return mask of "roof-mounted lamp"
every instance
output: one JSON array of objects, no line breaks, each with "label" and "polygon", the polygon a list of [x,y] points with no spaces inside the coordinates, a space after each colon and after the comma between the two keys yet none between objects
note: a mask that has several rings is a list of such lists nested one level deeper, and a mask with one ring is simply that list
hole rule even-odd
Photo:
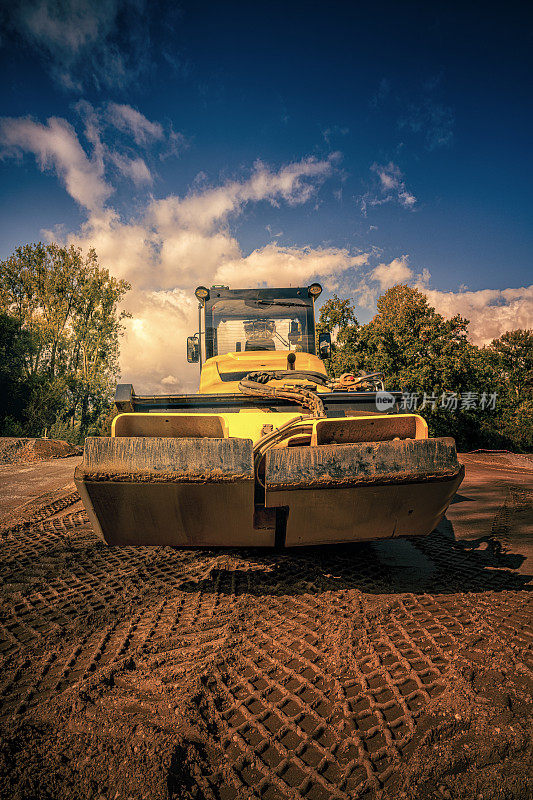
[{"label": "roof-mounted lamp", "polygon": [[198,286],[195,290],[195,295],[199,301],[203,304],[209,299],[210,293],[208,289],[204,286]]},{"label": "roof-mounted lamp", "polygon": [[322,286],[318,283],[312,283],[308,288],[308,294],[316,300],[320,295],[322,292]]}]

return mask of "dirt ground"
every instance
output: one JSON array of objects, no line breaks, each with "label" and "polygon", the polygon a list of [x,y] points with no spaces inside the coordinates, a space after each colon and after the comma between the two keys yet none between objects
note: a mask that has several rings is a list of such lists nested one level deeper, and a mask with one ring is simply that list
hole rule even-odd
[{"label": "dirt ground", "polygon": [[481,454],[462,455],[467,475],[443,523],[428,537],[281,552],[110,548],[96,540],[70,480],[77,458],[0,466],[0,797],[16,800],[125,800],[277,798],[340,798],[511,800],[533,797],[531,722],[533,675],[533,598],[529,590],[533,566],[533,462],[525,457]]}]

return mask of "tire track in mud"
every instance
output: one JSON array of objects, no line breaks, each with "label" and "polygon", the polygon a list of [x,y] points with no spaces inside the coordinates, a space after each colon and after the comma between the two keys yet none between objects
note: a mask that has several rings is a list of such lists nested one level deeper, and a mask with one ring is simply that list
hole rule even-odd
[{"label": "tire track in mud", "polygon": [[[483,659],[489,647],[512,648],[514,658],[530,670],[533,666],[531,614],[533,599],[529,593],[513,591],[516,577],[502,570],[495,575],[480,567],[477,555],[438,535],[412,542],[434,565],[432,594],[404,591],[392,594],[392,573],[367,546],[281,554],[240,551],[181,551],[168,548],[107,548],[92,534],[83,511],[12,529],[2,539],[0,638],[0,716],[4,721],[42,712],[48,704],[57,708],[75,704],[95,686],[112,687],[93,713],[103,715],[107,702],[117,724],[143,712],[162,726],[171,724],[160,709],[162,700],[187,684],[189,676],[201,676],[200,714],[205,737],[214,751],[222,749],[226,767],[222,775],[204,756],[189,767],[204,796],[225,800],[244,797],[347,800],[383,788],[408,757],[417,739],[420,721],[430,706],[458,680],[457,659],[468,662]],[[451,594],[450,577],[477,590]],[[178,781],[171,796],[181,796]]]},{"label": "tire track in mud", "polygon": [[[3,558],[0,568],[1,593],[5,597],[0,620],[0,651],[5,679],[0,686],[0,717],[20,714],[68,691],[98,681],[109,669],[122,663],[132,654],[148,659],[160,653],[171,656],[174,663],[182,662],[182,672],[190,665],[197,671],[206,659],[213,657],[228,628],[227,620],[243,587],[242,580],[222,570],[215,569],[213,555],[199,556],[191,552],[157,548],[124,548],[116,550],[103,545],[86,527],[85,512],[76,512],[60,518],[13,530],[3,540]],[[55,563],[62,550],[64,565]],[[38,656],[46,643],[46,656]],[[76,541],[79,528],[83,541]],[[36,656],[30,660],[25,657],[29,652]]]},{"label": "tire track in mud", "polygon": [[[39,502],[39,499],[17,510],[18,522],[13,520],[5,522],[0,526],[0,535],[28,529],[34,526],[39,522],[47,519],[80,501],[80,497],[77,491],[66,493],[62,490],[58,490],[55,494],[60,494],[61,496],[49,503],[36,506]],[[24,518],[20,522],[20,517]]]},{"label": "tire track in mud", "polygon": [[[484,658],[489,637],[504,642],[499,635],[500,626],[508,626],[507,619],[519,619],[524,629],[533,598],[510,594],[492,608],[491,620],[487,624],[486,607],[492,598],[456,598],[408,595],[375,614],[356,614],[346,660],[341,670],[332,660],[327,641],[321,643],[320,630],[332,620],[330,597],[321,605],[311,596],[288,597],[262,608],[262,618],[237,655],[218,664],[205,684],[210,698],[206,706],[210,707],[226,758],[232,769],[232,780],[227,789],[237,797],[346,798],[381,789],[412,750],[408,747],[416,739],[418,722],[430,704],[461,678],[454,662],[457,654],[469,661],[471,637],[480,646],[479,653]],[[486,638],[480,637],[480,620],[485,619]]]},{"label": "tire track in mud", "polygon": [[404,750],[416,732],[416,721],[425,705],[442,692],[449,665],[440,648],[436,647],[435,663],[421,651],[411,636],[402,630],[402,641],[394,644],[390,636],[363,615],[357,616],[357,628],[349,632],[348,641],[336,643],[347,646],[349,657],[339,666],[331,656],[331,642],[320,635],[321,627],[330,627],[336,615],[331,613],[331,598],[326,596],[321,604],[309,595],[275,601],[263,610],[263,618],[236,657],[218,665],[206,685],[217,728],[222,731],[221,744],[233,771],[233,789],[239,797],[243,792],[255,797],[344,798],[383,786],[401,760]]}]

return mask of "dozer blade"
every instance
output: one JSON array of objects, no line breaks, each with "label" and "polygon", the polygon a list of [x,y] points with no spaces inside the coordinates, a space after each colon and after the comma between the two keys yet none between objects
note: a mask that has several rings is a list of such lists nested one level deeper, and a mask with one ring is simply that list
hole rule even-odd
[{"label": "dozer blade", "polygon": [[86,438],[83,463],[75,470],[75,482],[95,530],[108,544],[135,545],[214,546],[250,545],[271,546],[274,540],[274,531],[253,531],[254,495],[253,441],[244,439],[122,437],[112,438]]},{"label": "dozer blade", "polygon": [[[266,456],[265,472],[266,502],[267,507],[285,507],[286,527],[284,541],[286,546],[342,542],[396,536],[429,534],[440,521],[464,475],[464,467],[458,463],[454,439],[403,440],[309,447],[291,447],[270,450]],[[277,542],[281,544],[279,530]]]}]

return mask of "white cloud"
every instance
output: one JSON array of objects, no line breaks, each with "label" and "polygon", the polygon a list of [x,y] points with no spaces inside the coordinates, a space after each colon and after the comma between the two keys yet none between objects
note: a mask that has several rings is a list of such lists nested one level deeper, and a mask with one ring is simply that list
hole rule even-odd
[{"label": "white cloud", "polygon": [[180,382],[178,378],[173,375],[169,375],[167,376],[161,380],[161,383],[165,386],[174,387],[179,386]]},{"label": "white cloud", "polygon": [[366,263],[368,255],[337,248],[281,247],[275,241],[245,256],[229,227],[230,219],[236,219],[248,204],[266,202],[275,206],[283,202],[292,205],[305,203],[313,197],[321,183],[332,174],[338,156],[320,161],[310,157],[274,170],[260,162],[256,163],[248,177],[230,181],[218,186],[198,185],[184,197],[172,195],[162,199],[151,199],[142,213],[135,219],[124,221],[112,208],[91,213],[79,233],[68,237],[68,241],[85,249],[95,247],[101,264],[109,268],[115,276],[129,280],[134,288],[126,297],[125,305],[133,316],[125,322],[127,331],[121,343],[122,380],[132,382],[138,392],[195,391],[198,379],[198,368],[186,362],[186,337],[197,330],[197,305],[192,290],[200,283],[226,282],[234,286],[246,286],[262,283],[281,285],[304,283],[315,277],[321,277],[328,286],[335,288],[337,277]]},{"label": "white cloud", "polygon": [[457,291],[444,292],[431,287],[431,273],[425,268],[418,274],[409,264],[409,257],[404,255],[386,263],[381,263],[367,272],[357,284],[355,294],[358,303],[361,307],[370,308],[374,307],[378,296],[393,286],[399,284],[407,284],[417,288],[426,295],[431,306],[446,318],[459,314],[469,320],[468,336],[471,341],[479,346],[486,345],[495,338],[499,338],[505,331],[521,328],[529,329],[533,327],[533,286],[508,289],[485,289],[471,292],[462,287]]},{"label": "white cloud", "polygon": [[407,282],[411,280],[413,276],[413,271],[408,264],[408,256],[404,255],[391,261],[389,264],[381,263],[372,270],[369,275],[370,279],[379,283],[380,291],[384,292],[394,285]]},{"label": "white cloud", "polygon": [[72,126],[63,119],[49,118],[45,126],[29,118],[1,118],[0,123],[0,144],[3,156],[20,156],[24,151],[33,153],[41,170],[54,169],[71,197],[88,210],[95,211],[103,206],[104,202],[111,194],[114,189],[104,180],[104,168],[102,155],[96,141],[91,159],[84,151]]},{"label": "white cloud", "polygon": [[121,174],[125,177],[131,179],[136,186],[149,185],[153,184],[153,177],[144,160],[140,157],[134,158],[115,152],[109,152],[109,158]]},{"label": "white cloud", "polygon": [[[267,203],[273,206],[303,204],[315,198],[320,185],[335,172],[338,153],[326,159],[305,158],[276,169],[258,161],[247,176],[211,186],[204,175],[185,196],[170,195],[161,199],[148,198],[145,206],[135,217],[125,221],[115,209],[104,206],[113,189],[103,176],[106,161],[139,184],[148,184],[151,177],[144,160],[116,152],[102,141],[101,118],[87,103],[82,109],[91,155],[86,154],[73,128],[64,120],[52,118],[44,125],[27,118],[0,120],[0,140],[4,156],[19,156],[24,152],[33,152],[41,169],[54,169],[71,197],[87,209],[87,219],[78,233],[63,236],[63,240],[87,249],[94,246],[102,266],[134,285],[124,304],[133,317],[125,321],[127,331],[121,343],[122,380],[132,382],[138,392],[196,391],[198,377],[197,366],[186,363],[186,337],[197,330],[197,305],[192,291],[197,284],[227,283],[237,288],[262,284],[271,286],[302,285],[319,278],[330,291],[354,289],[361,305],[371,306],[381,292],[400,282],[419,286],[439,312],[449,316],[459,312],[471,320],[471,338],[482,344],[510,328],[533,326],[533,287],[518,289],[446,292],[431,288],[429,272],[415,273],[406,255],[376,264],[375,254],[334,247],[284,246],[274,241],[245,255],[230,227],[249,204]],[[385,192],[404,192],[402,176],[394,164],[375,172]]]},{"label": "white cloud", "polygon": [[243,279],[252,285],[262,284],[275,287],[285,286],[288,280],[294,285],[305,285],[315,278],[320,277],[326,288],[332,291],[338,288],[338,276],[352,268],[360,267],[367,263],[370,255],[366,253],[354,254],[346,249],[336,248],[282,247],[275,243],[271,243],[262,248],[255,250],[246,257],[227,261],[218,268],[215,277],[215,281],[244,287]]},{"label": "white cloud", "polygon": [[429,279],[429,274],[425,270],[420,274],[415,275],[414,270],[409,266],[409,255],[403,255],[394,259],[390,263],[381,262],[376,266],[368,270],[358,282],[356,288],[357,303],[364,308],[374,308],[378,296],[386,291],[394,285],[407,283],[408,284],[416,283],[420,284],[424,281]]},{"label": "white cloud", "polygon": [[162,140],[165,136],[163,127],[160,123],[150,121],[141,113],[130,106],[122,104],[110,103],[107,106],[107,115],[110,123],[118,129],[132,136],[136,144],[140,146],[146,146],[152,141]]},{"label": "white cloud", "polygon": [[386,165],[381,165],[374,163],[370,168],[379,176],[382,191],[389,192],[390,190],[398,188],[402,174],[398,166],[391,162]]},{"label": "white cloud", "polygon": [[[113,166],[115,180],[117,175],[132,181],[137,188],[153,185],[153,175],[145,160],[129,147],[123,147],[114,139],[109,140],[110,131],[106,124],[106,114],[83,99],[74,106],[83,123],[84,137],[90,148],[84,148],[75,130],[66,120],[59,118],[49,118],[45,125],[30,118],[0,118],[0,157],[19,157],[24,153],[33,153],[41,170],[54,170],[72,198],[91,212],[101,211],[115,189],[105,175],[108,166]],[[172,151],[177,153],[180,146],[186,146],[184,137],[171,129],[166,133],[158,123],[152,123],[141,114],[128,106],[119,106],[124,119],[129,118],[133,127],[130,134],[137,140],[148,142],[149,134],[158,139],[165,149],[160,155],[165,158]]]},{"label": "white cloud", "polygon": [[469,337],[476,345],[484,346],[507,331],[520,328],[525,329],[533,329],[533,286],[503,289],[486,289],[474,291],[444,292],[421,285],[421,289],[426,295],[430,303],[439,313],[448,318],[458,314],[469,320]]},{"label": "white cloud", "polygon": [[192,292],[176,288],[168,291],[145,292],[134,289],[127,295],[126,306],[133,316],[126,320],[126,333],[121,340],[121,381],[133,384],[137,393],[176,393],[196,390],[198,381],[198,365],[188,364],[186,360],[186,337],[197,331],[197,302]]},{"label": "white cloud", "polygon": [[229,181],[222,186],[202,189],[192,192],[184,198],[173,196],[153,203],[150,212],[153,223],[156,227],[169,232],[176,227],[197,231],[210,232],[214,226],[227,221],[230,215],[239,214],[247,203],[265,201],[277,206],[282,199],[290,205],[305,204],[315,193],[318,185],[332,173],[336,154],[323,161],[311,157],[287,165],[276,172],[272,171],[260,161],[256,162],[249,178],[244,181]]},{"label": "white cloud", "polygon": [[82,0],[70,0],[68,6],[51,0],[36,0],[18,4],[18,17],[21,27],[25,28],[29,36],[33,37],[39,44],[62,49],[75,54],[88,44],[96,41],[99,32],[108,28],[116,12],[116,3],[108,2],[96,2],[89,3]]}]

